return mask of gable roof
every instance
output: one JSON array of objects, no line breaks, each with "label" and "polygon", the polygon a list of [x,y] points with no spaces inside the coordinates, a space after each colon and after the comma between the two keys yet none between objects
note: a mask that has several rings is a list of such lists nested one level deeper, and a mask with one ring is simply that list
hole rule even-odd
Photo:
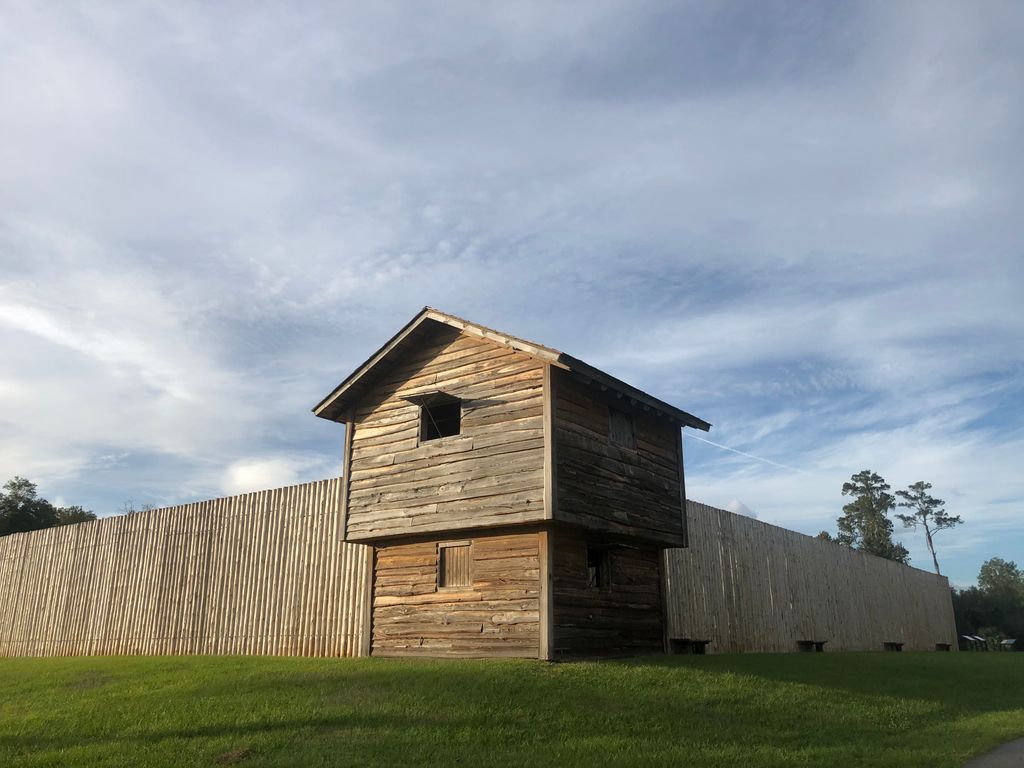
[{"label": "gable roof", "polygon": [[656,414],[677,422],[681,425],[709,431],[711,424],[636,388],[576,358],[552,348],[503,333],[427,306],[312,409],[316,416],[331,420],[340,420],[347,409],[358,396],[375,368],[385,364],[407,346],[437,324],[454,328],[463,333],[496,343],[530,356],[576,375],[585,381],[614,392],[647,409],[654,410]]}]

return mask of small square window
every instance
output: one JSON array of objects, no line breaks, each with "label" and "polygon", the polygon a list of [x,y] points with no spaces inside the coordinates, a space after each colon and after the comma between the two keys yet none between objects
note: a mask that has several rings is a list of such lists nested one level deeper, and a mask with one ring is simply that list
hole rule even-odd
[{"label": "small square window", "polygon": [[457,400],[446,400],[442,402],[425,403],[421,405],[421,423],[420,438],[422,442],[460,434],[461,422],[461,402]]},{"label": "small square window", "polygon": [[634,422],[633,417],[629,414],[611,407],[609,410],[609,438],[611,442],[626,448],[635,449],[636,445]]},{"label": "small square window", "polygon": [[438,548],[438,588],[467,588],[472,586],[471,559],[471,548],[469,542],[452,543],[440,544]]},{"label": "small square window", "polygon": [[609,551],[603,547],[587,545],[587,585],[588,589],[607,590],[610,584]]}]

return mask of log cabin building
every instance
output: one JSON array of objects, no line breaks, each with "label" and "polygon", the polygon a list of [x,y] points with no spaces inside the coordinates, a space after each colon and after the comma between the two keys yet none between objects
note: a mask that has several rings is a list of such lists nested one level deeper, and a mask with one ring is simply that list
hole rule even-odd
[{"label": "log cabin building", "polygon": [[710,424],[562,352],[495,331],[427,307],[313,409],[317,416],[345,424],[342,515],[345,540],[373,547],[369,653],[376,655],[518,656],[551,659],[660,652],[666,647],[663,549],[687,546],[687,529],[681,429],[709,430]]}]

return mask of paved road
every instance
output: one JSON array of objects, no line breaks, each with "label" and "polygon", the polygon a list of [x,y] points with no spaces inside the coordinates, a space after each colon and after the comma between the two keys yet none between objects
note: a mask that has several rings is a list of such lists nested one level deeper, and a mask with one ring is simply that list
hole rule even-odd
[{"label": "paved road", "polygon": [[1024,738],[1007,743],[986,754],[976,758],[967,763],[963,768],[1024,768]]}]

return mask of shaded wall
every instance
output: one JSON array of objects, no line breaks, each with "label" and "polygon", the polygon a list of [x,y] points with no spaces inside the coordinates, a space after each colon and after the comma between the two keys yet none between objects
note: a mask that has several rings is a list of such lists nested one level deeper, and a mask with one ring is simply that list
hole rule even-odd
[{"label": "shaded wall", "polygon": [[[629,405],[628,399],[617,399],[585,385],[563,372],[554,371],[555,435],[557,503],[553,519],[593,530],[649,540],[663,546],[682,546],[685,542],[681,495],[679,427]],[[610,405],[620,410],[628,409],[634,423],[636,448],[618,446],[610,441]]]},{"label": "shaded wall", "polygon": [[312,483],[144,512],[0,538],[0,655],[197,654],[245,654],[357,656],[364,644],[371,549],[341,541],[340,478]]},{"label": "shaded wall", "polygon": [[658,653],[663,650],[663,610],[661,588],[661,550],[651,546],[610,545],[606,548],[608,573],[605,584],[598,589],[588,585],[587,547],[595,538],[577,530],[559,529],[554,532],[553,585],[554,652],[556,658],[623,656]]},{"label": "shaded wall", "polygon": [[702,504],[687,501],[690,548],[666,550],[668,637],[711,641],[709,652],[795,652],[798,640],[827,641],[825,651],[882,650],[885,642],[903,642],[905,650],[935,650],[936,643],[950,643],[957,648],[949,584],[946,578]]}]

